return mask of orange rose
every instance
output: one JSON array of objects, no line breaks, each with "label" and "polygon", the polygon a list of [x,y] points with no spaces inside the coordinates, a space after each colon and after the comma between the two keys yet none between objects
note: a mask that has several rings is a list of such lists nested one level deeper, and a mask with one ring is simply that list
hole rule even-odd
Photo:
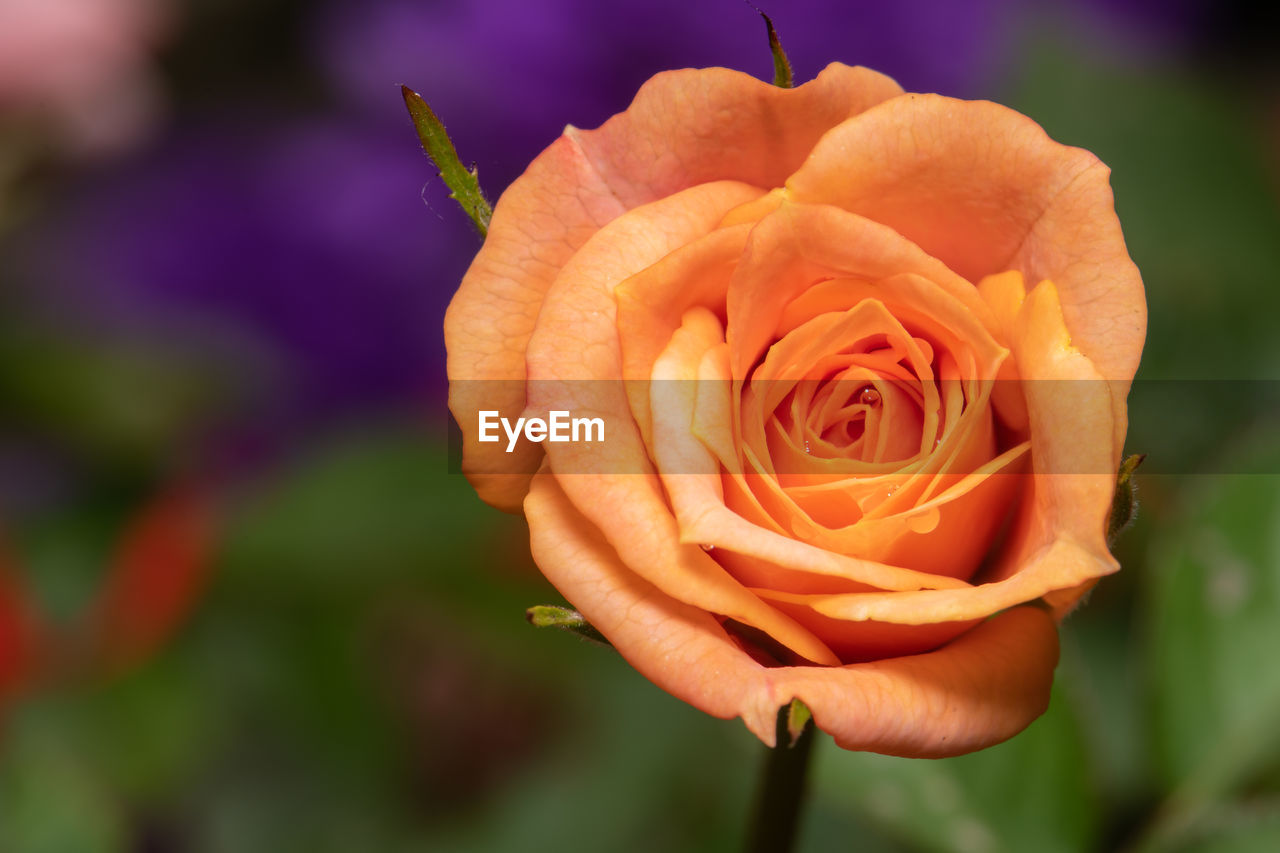
[{"label": "orange rose", "polygon": [[[725,69],[673,71],[652,78],[626,111],[592,132],[569,127],[498,201],[487,238],[445,317],[451,409],[464,434],[464,470],[486,502],[527,514],[535,560],[548,578],[646,678],[711,715],[735,717],[771,746],[777,709],[798,697],[842,747],[911,756],[945,756],[979,749],[1015,735],[1044,710],[1057,657],[1056,622],[1099,577],[1117,569],[1104,536],[1126,425],[1126,397],[1146,332],[1144,292],[1114,216],[1107,168],[1088,152],[1052,142],[1034,122],[999,105],[910,93],[873,71],[832,64],[809,84],[784,90]],[[605,423],[605,442],[480,441],[481,412],[545,417],[557,409]]]}]

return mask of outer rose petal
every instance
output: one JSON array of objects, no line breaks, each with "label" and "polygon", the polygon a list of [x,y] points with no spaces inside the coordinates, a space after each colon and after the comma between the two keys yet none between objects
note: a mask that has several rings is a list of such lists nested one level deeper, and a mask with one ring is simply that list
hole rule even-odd
[{"label": "outer rose petal", "polygon": [[658,686],[709,714],[726,719],[741,715],[748,728],[769,746],[774,746],[776,709],[799,697],[812,709],[816,723],[844,748],[915,757],[939,757],[962,754],[1003,741],[1022,730],[1045,709],[1057,656],[1057,633],[1051,616],[1040,608],[1024,607],[1001,613],[935,652],[841,667],[763,667],[741,650],[710,614],[668,597],[624,567],[598,531],[571,506],[552,476],[538,476],[525,502],[534,557],[554,585],[610,640],[629,663]]},{"label": "outer rose petal", "polygon": [[913,757],[945,757],[963,754],[999,743],[1018,733],[1046,710],[1058,653],[1057,629],[1050,614],[1036,607],[1018,607],[999,614],[935,652],[825,670],[799,667],[787,669],[774,688],[774,696],[791,693],[809,706],[819,727],[833,736],[842,748]]},{"label": "outer rose petal", "polygon": [[975,283],[987,275],[1019,268],[1030,281],[1053,280],[1061,292],[1063,312],[1074,343],[1107,379],[1119,380],[1113,395],[1117,437],[1125,435],[1124,400],[1145,339],[1146,307],[1140,275],[1129,258],[1114,210],[1108,168],[1089,152],[1055,143],[1032,119],[991,102],[966,102],[935,95],[909,94],[872,108],[829,132],[787,185],[796,200],[831,203],[890,226]]},{"label": "outer rose petal", "polygon": [[[487,238],[448,309],[445,324],[451,411],[464,432],[464,469],[484,501],[515,512],[542,455],[540,445],[526,443],[511,455],[502,446],[479,444],[473,426],[482,407],[517,416],[526,402],[518,382],[487,388],[463,380],[522,380],[525,375],[525,350],[545,294],[562,267],[598,229],[627,210],[698,184],[718,180],[735,180],[766,187],[778,186],[798,167],[824,132],[847,118],[902,92],[895,82],[877,72],[833,63],[811,82],[787,91],[728,69],[674,71],[656,75],[641,88],[630,108],[593,132],[570,128],[536,159],[498,201]],[[511,474],[474,474],[501,470]]]},{"label": "outer rose petal", "polygon": [[805,160],[824,133],[841,122],[903,92],[895,81],[870,69],[831,63],[812,81],[792,89],[782,89],[738,71],[720,68],[678,70],[657,74],[642,86],[629,108],[591,133],[569,128],[566,135],[577,140],[586,156],[622,203],[631,208],[706,181],[730,179],[765,187],[779,187]]},{"label": "outer rose petal", "polygon": [[[482,499],[498,508],[515,512],[542,457],[541,446],[524,442],[510,455],[501,444],[480,444],[474,427],[480,409],[498,410],[506,417],[516,417],[525,406],[525,392],[519,382],[474,382],[470,380],[524,380],[525,351],[544,297],[561,268],[598,229],[626,211],[569,137],[561,137],[540,155],[499,200],[484,243],[449,306],[444,323],[450,408],[464,435],[464,471]],[[486,473],[506,470],[512,474]]]}]

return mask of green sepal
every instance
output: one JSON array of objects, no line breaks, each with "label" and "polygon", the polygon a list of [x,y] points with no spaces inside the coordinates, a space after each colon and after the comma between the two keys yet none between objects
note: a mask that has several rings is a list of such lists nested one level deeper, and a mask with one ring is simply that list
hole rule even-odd
[{"label": "green sepal", "polygon": [[782,88],[793,88],[793,74],[790,62],[782,47],[776,31],[769,16],[760,11],[760,13],[766,25],[769,45],[773,59],[774,71],[773,85]]},{"label": "green sepal", "polygon": [[475,168],[468,169],[463,166],[443,124],[420,95],[407,87],[402,85],[402,94],[424,150],[437,168],[441,177],[451,191],[450,198],[456,200],[471,219],[482,238],[486,237],[492,213],[492,207],[481,191]]},{"label": "green sepal", "polygon": [[550,605],[539,605],[530,607],[526,611],[526,618],[529,623],[539,628],[552,627],[571,632],[582,638],[600,645],[611,647],[609,641],[596,629],[586,621],[582,614],[572,608]]},{"label": "green sepal", "polygon": [[809,708],[800,699],[796,698],[791,701],[787,709],[787,718],[786,725],[790,739],[787,748],[793,748],[812,722],[812,714]]},{"label": "green sepal", "polygon": [[1124,459],[1119,468],[1107,530],[1108,545],[1113,545],[1119,536],[1135,519],[1137,515],[1136,485],[1133,480],[1133,474],[1146,458],[1146,454],[1134,454]]}]

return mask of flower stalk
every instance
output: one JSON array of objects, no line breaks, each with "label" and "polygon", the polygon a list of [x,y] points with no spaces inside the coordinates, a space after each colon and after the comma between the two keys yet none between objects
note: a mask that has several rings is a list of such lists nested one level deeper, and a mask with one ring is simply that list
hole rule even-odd
[{"label": "flower stalk", "polygon": [[749,832],[744,849],[750,853],[788,853],[795,845],[806,785],[808,766],[814,740],[814,728],[808,708],[797,699],[779,709],[776,732],[776,746],[767,750]]}]

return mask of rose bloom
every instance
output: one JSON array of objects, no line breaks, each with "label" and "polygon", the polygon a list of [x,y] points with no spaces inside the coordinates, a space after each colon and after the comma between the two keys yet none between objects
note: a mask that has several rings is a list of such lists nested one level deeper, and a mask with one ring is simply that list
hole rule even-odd
[{"label": "rose bloom", "polygon": [[[867,69],[831,64],[811,83],[785,90],[726,69],[672,71],[646,82],[628,110],[591,132],[569,127],[500,198],[487,238],[445,315],[451,409],[463,433],[463,469],[484,501],[528,516],[534,558],[547,578],[644,675],[679,698],[719,718],[737,717],[772,746],[778,709],[798,697],[842,747],[908,756],[947,756],[983,748],[1017,734],[1045,709],[1058,654],[1057,623],[1098,578],[1118,569],[1104,536],[1126,427],[1126,398],[1145,335],[1145,295],[1113,210],[1107,167],[1087,151],[1056,144],[1030,119],[996,104],[904,93],[893,80]],[[492,410],[511,420],[561,410],[606,422],[603,442],[480,442],[479,412]]]}]

